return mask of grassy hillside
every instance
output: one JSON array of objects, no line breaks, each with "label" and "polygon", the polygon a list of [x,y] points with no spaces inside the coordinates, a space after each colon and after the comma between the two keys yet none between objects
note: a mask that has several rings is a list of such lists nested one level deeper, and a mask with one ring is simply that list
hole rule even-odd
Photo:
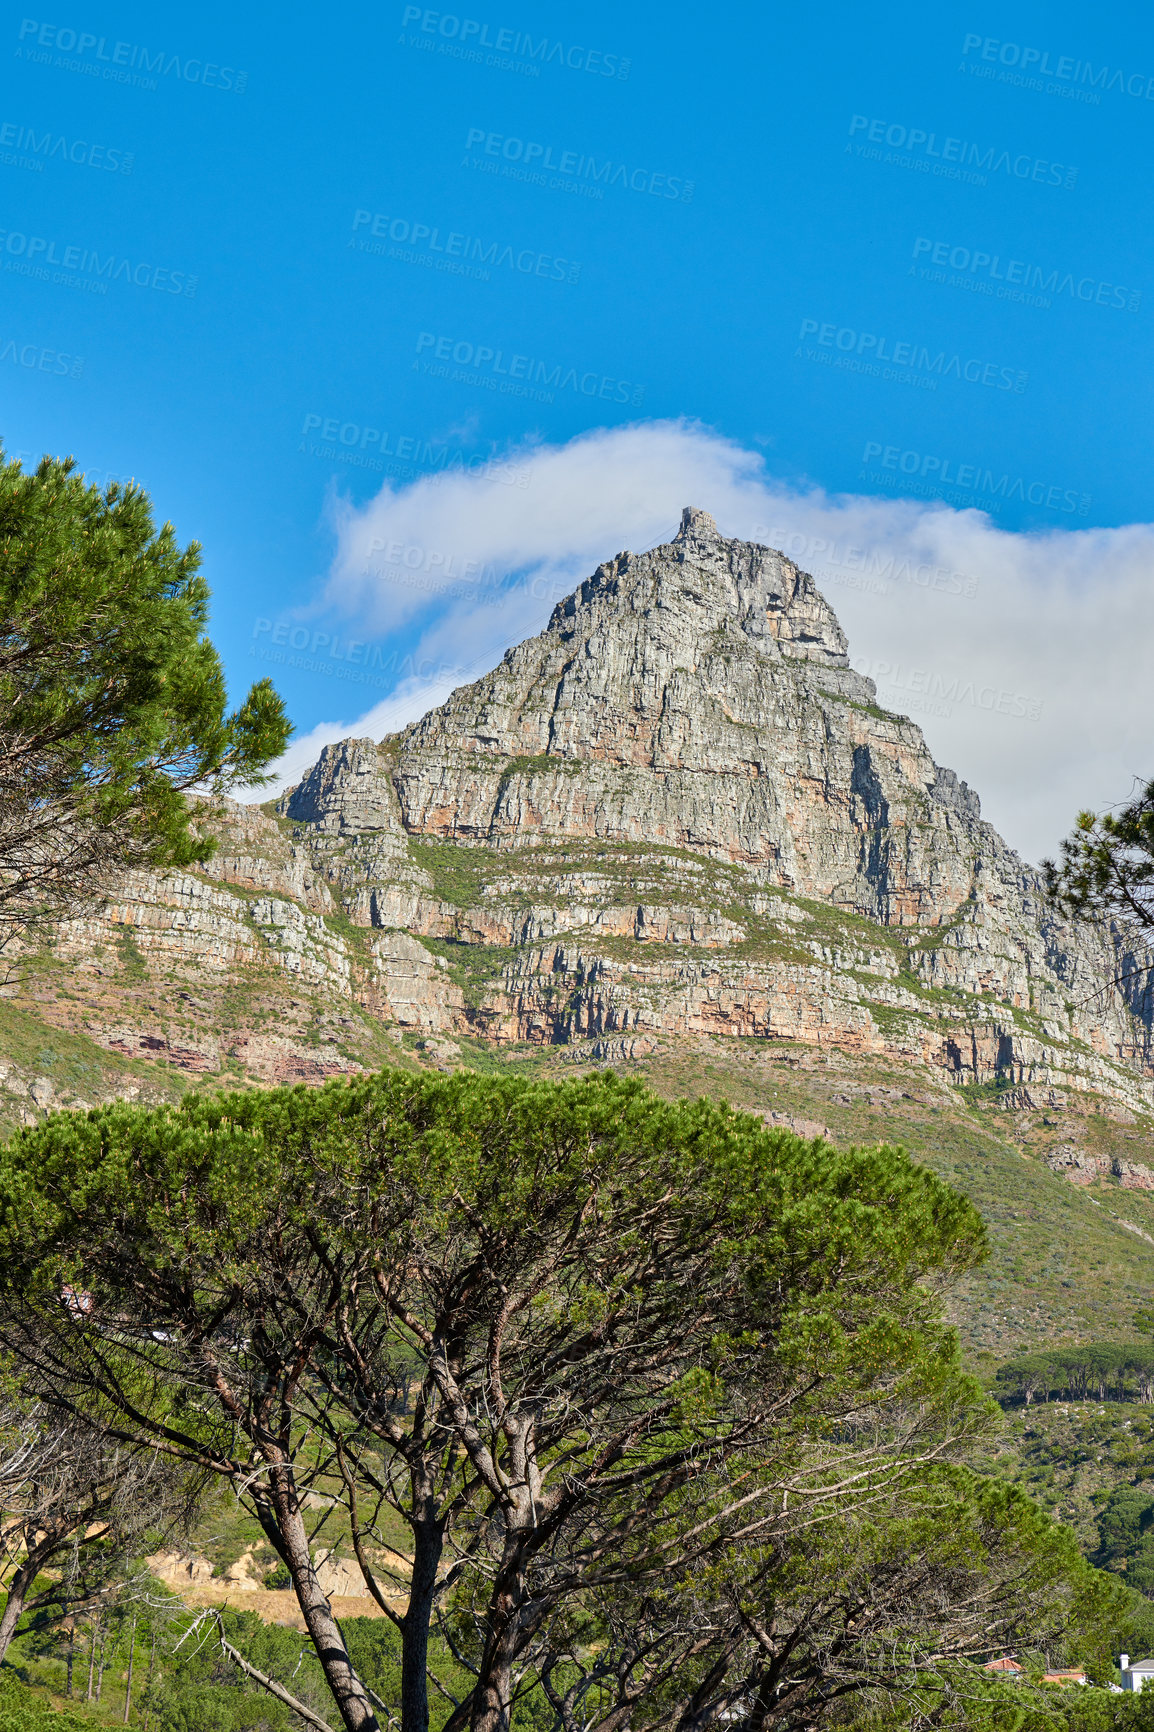
[{"label": "grassy hillside", "polygon": [[974,1200],[987,1223],[991,1253],[987,1264],[956,1291],[950,1304],[971,1359],[979,1370],[1039,1342],[1130,1337],[1134,1313],[1154,1292],[1154,1193],[1127,1189],[1111,1177],[1078,1187],[1044,1165],[1047,1151],[1066,1140],[1137,1163],[1154,1162],[1154,1143],[1149,1126],[1120,1124],[1096,1110],[1100,1103],[1071,1095],[1065,1107],[1043,1112],[1006,1110],[996,1090],[954,1090],[918,1066],[904,1067],[831,1049],[815,1052],[786,1042],[711,1041],[659,1051],[624,1068],[635,1070],[663,1095],[706,1093],[747,1109],[782,1113],[826,1125],[835,1143],[889,1140],[902,1145]]},{"label": "grassy hillside", "polygon": [[[1080,1186],[1046,1166],[1046,1157],[1063,1144],[1136,1165],[1154,1161],[1151,1127],[1090,1097],[1069,1096],[1042,1109],[1003,1089],[956,1089],[924,1066],[796,1043],[703,1037],[663,1042],[633,1060],[621,1039],[565,1048],[496,1047],[458,1035],[451,1044],[408,1034],[398,1040],[366,1026],[367,1044],[348,1034],[349,1055],[412,1069],[454,1066],[565,1078],[604,1065],[639,1076],[664,1097],[707,1095],[841,1144],[885,1140],[901,1144],[972,1198],[988,1223],[990,1259],[950,1295],[949,1305],[970,1362],[991,1383],[998,1363],[1026,1349],[1069,1341],[1131,1339],[1154,1290],[1154,1194],[1105,1176]],[[246,1684],[214,1647],[209,1627],[177,1652],[171,1620],[223,1605],[231,1638],[255,1661],[294,1678],[302,1698],[326,1709],[325,1690],[305,1649],[296,1602],[282,1584],[258,1526],[223,1491],[213,1496],[190,1548],[213,1568],[211,1581],[176,1587],[185,1609],[156,1610],[165,1590],[150,1590],[150,1609],[129,1606],[100,1626],[19,1641],[13,1661],[38,1701],[67,1708],[77,1726],[123,1723],[133,1616],[139,1620],[132,1722],[150,1702],[154,1726],[170,1732],[279,1732],[294,1719]],[[985,1462],[988,1470],[1020,1484],[1074,1531],[1084,1551],[1142,1588],[1154,1575],[1154,1407],[1126,1401],[1052,1402],[1008,1409]],[[110,1087],[155,1102],[231,1080],[227,1074],[182,1072],[161,1056],[127,1058],[96,1045],[80,1027],[60,1028],[42,1020],[41,1005],[59,1008],[69,983],[47,963],[16,1000],[0,1001],[0,1047],[25,1076],[31,1068],[53,1079],[57,1099],[98,1097]],[[344,1626],[382,1690],[389,1688],[397,1660],[386,1620],[361,1616],[365,1600],[337,1601]],[[345,1558],[352,1552],[345,1523],[318,1503],[315,1545]],[[166,1002],[157,983],[119,976],[117,986],[130,1016],[134,993],[153,1008]],[[105,1660],[100,1700],[87,1702],[89,1660]],[[254,1586],[240,1589],[224,1577],[238,1566]],[[9,1093],[10,1112],[32,1111],[28,1098]],[[320,1000],[314,1008],[318,1028],[331,1013]],[[72,1649],[73,1693],[67,1695],[67,1658]],[[386,1536],[403,1551],[404,1534]]]},{"label": "grassy hillside", "polygon": [[[988,1223],[991,1257],[951,1298],[952,1311],[974,1365],[980,1370],[1035,1344],[1126,1337],[1136,1310],[1154,1296],[1154,1194],[1108,1176],[1078,1186],[1045,1164],[1058,1147],[1154,1168],[1154,1124],[1070,1090],[1060,1105],[1024,1109],[1019,1091],[953,1087],[924,1065],[788,1041],[713,1037],[666,1038],[633,1060],[628,1037],[562,1047],[496,1046],[458,1035],[451,1042],[388,1029],[358,1006],[332,1003],[282,978],[239,976],[206,998],[138,972],[134,957],[116,955],[98,986],[122,1024],[169,1030],[170,1050],[123,1055],[89,1034],[93,987],[81,993],[65,968],[46,956],[0,998],[0,1135],[51,1106],[87,1104],[113,1093],[151,1102],[179,1099],[186,1091],[252,1085],[254,1079],[228,1055],[229,1028],[272,1033],[292,1027],[300,1045],[353,1065],[448,1066],[566,1076],[607,1063],[642,1078],[665,1097],[704,1094],[753,1111],[777,1114],[826,1129],[835,1143],[887,1140],[901,1144],[972,1198]],[[214,1039],[220,1058],[199,1070],[174,1048]],[[478,947],[455,947],[475,964],[493,960]]]}]

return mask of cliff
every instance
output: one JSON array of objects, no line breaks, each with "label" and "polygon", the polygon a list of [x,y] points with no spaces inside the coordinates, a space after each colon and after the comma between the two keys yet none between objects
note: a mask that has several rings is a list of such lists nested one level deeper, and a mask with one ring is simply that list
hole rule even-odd
[{"label": "cliff", "polygon": [[723,537],[706,513],[688,509],[672,543],[605,563],[556,609],[547,628],[398,736],[333,744],[274,810],[226,804],[216,819],[221,846],[200,872],[133,878],[111,902],[60,929],[52,959],[69,978],[39,1000],[121,1058],[155,1057],[189,1075],[311,1080],[376,1061],[405,1038],[457,1041],[636,1057],[661,1039],[722,1036],[781,1040],[914,1062],[947,1081],[1095,1091],[1138,1111],[1152,1106],[1150,986],[1120,933],[1065,924],[1043,900],[1038,877],[981,818],[977,795],[934,761],[915,722],[877,707],[874,684],[849,668],[845,635],[812,579],[775,550]]},{"label": "cliff", "polygon": [[669,545],[608,561],[557,608],[546,629],[398,736],[333,744],[274,810],[226,803],[211,816],[221,844],[198,871],[134,877],[108,902],[67,923],[0,988],[0,1124],[117,1096],[170,1101],[190,1089],[319,1081],[370,1066],[504,1068],[556,1076],[593,1063],[627,1067],[666,1094],[716,1093],[804,1136],[900,1141],[971,1195],[989,1222],[995,1256],[957,1301],[967,1343],[1000,1354],[1041,1339],[1127,1334],[1154,1278],[1154,1113],[1149,976],[1121,933],[1065,924],[1044,902],[1038,877],[981,818],[977,795],[934,761],[916,724],[879,707],[872,684],[849,669],[843,631],[811,579],[777,551],[722,537],[705,513],[689,511]]},{"label": "cliff", "polygon": [[1038,877],[981,818],[977,795],[934,761],[915,722],[878,708],[873,683],[849,669],[845,635],[811,578],[774,550],[722,537],[706,513],[687,509],[676,539],[643,555],[619,554],[558,606],[545,632],[507,652],[499,667],[393,738],[333,745],[279,807],[314,871],[357,924],[503,952],[485,989],[444,1020],[492,1039],[550,1042],[686,1032],[790,1037],[917,1055],[958,1080],[1101,1086],[1137,1104],[1150,1102],[1150,994],[1111,985],[1128,967],[1122,936],[1064,924],[1044,903]]}]

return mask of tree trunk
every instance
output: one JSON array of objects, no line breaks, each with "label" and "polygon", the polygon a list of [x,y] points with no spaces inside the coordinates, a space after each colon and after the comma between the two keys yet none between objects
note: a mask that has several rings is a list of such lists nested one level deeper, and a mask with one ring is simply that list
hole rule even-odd
[{"label": "tree trunk", "polygon": [[42,1566],[54,1555],[61,1535],[68,1530],[56,1526],[42,1531],[39,1540],[29,1526],[25,1526],[24,1535],[26,1550],[24,1561],[15,1572],[7,1591],[7,1601],[4,1612],[0,1619],[0,1665],[2,1665],[28,1594]]},{"label": "tree trunk", "polygon": [[505,1426],[509,1447],[509,1467],[518,1484],[504,1504],[505,1533],[500,1564],[489,1599],[488,1626],[471,1707],[470,1732],[510,1732],[514,1666],[525,1635],[524,1621],[528,1614],[527,1574],[543,1535],[541,1492],[532,1443],[532,1419],[527,1416]]},{"label": "tree trunk", "polygon": [[128,1724],[130,1715],[135,1645],[136,1625],[137,1620],[134,1615],[132,1626],[126,1686],[125,1705],[123,1719],[124,1723]]},{"label": "tree trunk", "polygon": [[39,1563],[32,1557],[28,1557],[16,1571],[7,1590],[7,1601],[3,1614],[0,1618],[0,1665],[2,1665],[24,1606],[26,1597],[38,1571]]},{"label": "tree trunk", "polygon": [[145,1705],[144,1710],[143,1732],[147,1732],[151,1715],[152,1691],[155,1665],[156,1639],[155,1629],[152,1634],[149,1667],[144,1696]]},{"label": "tree trunk", "polygon": [[76,1632],[74,1621],[70,1627],[68,1634],[68,1643],[66,1664],[67,1668],[67,1695],[70,1700],[73,1696],[73,1686]]},{"label": "tree trunk", "polygon": [[414,1526],[414,1554],[408,1607],[402,1625],[401,1732],[428,1732],[429,1716],[427,1661],[429,1627],[443,1542],[442,1524],[435,1516],[435,1500],[431,1495],[425,1501],[425,1515]]},{"label": "tree trunk", "polygon": [[98,1704],[101,1700],[103,1675],[106,1665],[106,1644],[102,1633],[100,1648],[100,1661],[97,1676],[95,1699]]},{"label": "tree trunk", "polygon": [[91,1702],[93,1698],[93,1690],[95,1658],[99,1619],[93,1621],[90,1643],[90,1653],[89,1658],[86,1701]]},{"label": "tree trunk", "polygon": [[513,1666],[516,1650],[521,1564],[519,1559],[515,1563],[503,1565],[490,1602],[490,1620],[480,1666],[471,1719],[471,1732],[510,1732]]},{"label": "tree trunk", "polygon": [[309,1550],[308,1535],[289,1465],[280,1461],[272,1465],[270,1499],[297,1599],[309,1634],[347,1732],[379,1732],[379,1724],[369,1698],[350,1661],[341,1633],[326,1597],[319,1586]]}]

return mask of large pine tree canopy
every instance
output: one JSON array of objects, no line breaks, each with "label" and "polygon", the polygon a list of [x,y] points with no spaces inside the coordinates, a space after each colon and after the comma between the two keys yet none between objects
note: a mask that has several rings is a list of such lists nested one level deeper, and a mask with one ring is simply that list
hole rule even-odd
[{"label": "large pine tree canopy", "polygon": [[53,1115],[0,1149],[0,1344],[23,1391],[72,1422],[103,1428],[126,1450],[156,1451],[229,1484],[284,1564],[343,1725],[356,1732],[384,1725],[317,1580],[311,1510],[340,1511],[368,1587],[401,1641],[399,1721],[404,1732],[429,1732],[432,1638],[449,1642],[471,1675],[442,1732],[510,1732],[527,1692],[568,1727],[563,1697],[582,1702],[581,1725],[676,1727],[728,1718],[800,1732],[858,1693],[892,1692],[934,1714],[979,1685],[988,1656],[1042,1642],[1102,1664],[1120,1590],[1079,1558],[1072,1536],[1012,1489],[981,1481],[967,1463],[991,1406],[963,1369],[940,1289],[984,1255],[981,1218],[964,1198],[896,1148],[833,1150],[704,1101],[668,1103],[611,1074],[560,1085],[503,1077],[413,1075],[397,1070],[330,1084]]}]

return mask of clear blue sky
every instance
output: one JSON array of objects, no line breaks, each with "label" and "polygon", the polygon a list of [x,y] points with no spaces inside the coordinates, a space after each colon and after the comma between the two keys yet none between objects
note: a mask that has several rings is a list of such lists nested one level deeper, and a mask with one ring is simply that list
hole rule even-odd
[{"label": "clear blue sky", "polygon": [[[778,478],[863,493],[966,484],[950,502],[981,504],[982,476],[1007,477],[996,520],[1009,527],[1115,525],[1152,517],[1149,388],[1154,251],[1149,192],[1154,151],[1154,15],[1146,5],[1009,4],[737,6],[542,4],[540,0],[466,0],[457,12],[394,4],[156,7],[36,0],[37,11],[8,10],[1,37],[2,431],[10,453],[72,452],[89,472],[141,478],[183,537],[202,540],[214,596],[213,631],[236,687],[249,679],[253,617],[310,602],[330,558],[324,501],[335,481],[356,502],[420,469],[429,442],[474,457],[535,434],[558,443],[590,428],[686,414],[759,451]],[[281,683],[301,729],[333,709],[327,682],[287,669]],[[362,467],[322,454],[336,448],[365,457]]]}]

